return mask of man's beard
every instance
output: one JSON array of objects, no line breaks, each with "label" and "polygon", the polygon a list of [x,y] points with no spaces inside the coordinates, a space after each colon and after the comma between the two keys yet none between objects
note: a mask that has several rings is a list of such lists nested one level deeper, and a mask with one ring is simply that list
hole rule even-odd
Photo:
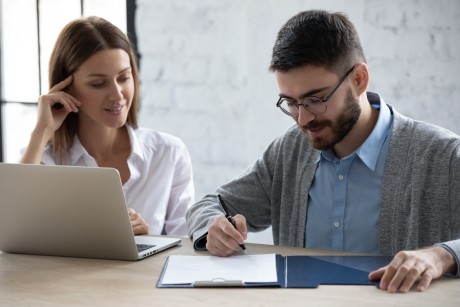
[{"label": "man's beard", "polygon": [[[329,120],[319,121],[314,120],[306,126],[300,128],[307,134],[313,147],[319,150],[327,150],[333,148],[333,146],[342,141],[345,137],[352,129],[356,123],[361,113],[361,110],[358,99],[353,97],[351,89],[348,89],[345,100],[345,104],[341,114],[340,114],[335,123]],[[308,130],[311,129],[325,128],[329,127],[331,131],[328,136],[312,137],[308,134]]]}]

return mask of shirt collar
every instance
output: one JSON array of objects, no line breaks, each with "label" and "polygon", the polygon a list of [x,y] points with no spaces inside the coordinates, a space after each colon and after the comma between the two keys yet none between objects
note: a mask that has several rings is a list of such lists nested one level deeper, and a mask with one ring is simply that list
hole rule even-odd
[{"label": "shirt collar", "polygon": [[81,143],[77,135],[78,134],[75,134],[72,145],[69,152],[70,154],[70,165],[78,165],[78,161],[82,159],[84,159],[89,156],[89,155],[86,150]]},{"label": "shirt collar", "polygon": [[390,109],[383,100],[378,94],[369,92],[368,95],[368,99],[372,106],[372,107],[380,109],[379,116],[376,124],[374,128],[371,133],[362,145],[358,148],[356,152],[366,166],[371,170],[375,170],[376,165],[382,148],[389,131],[391,124],[392,119]]},{"label": "shirt collar", "polygon": [[137,135],[136,134],[134,128],[133,129],[130,125],[126,125],[128,132],[131,144],[132,150],[132,155],[135,156],[136,156],[142,160],[144,160],[144,153],[141,145]]},{"label": "shirt collar", "polygon": [[[356,151],[344,158],[345,159],[350,157],[355,154],[358,156],[369,169],[374,170],[378,161],[379,155],[389,131],[391,124],[391,113],[389,108],[380,96],[376,93],[368,92],[367,95],[369,101],[373,108],[378,108],[380,110],[377,122],[371,133],[361,146]],[[327,150],[325,151],[321,151],[321,153],[316,160],[316,163],[323,159],[333,161],[337,159],[332,150]]]},{"label": "shirt collar", "polygon": [[[70,165],[78,165],[78,160],[85,159],[87,164],[91,165],[92,163],[89,161],[95,161],[89,154],[83,146],[80,141],[77,135],[75,134],[72,146],[70,150]],[[144,154],[142,148],[133,128],[129,125],[126,125],[131,145],[132,151],[131,155],[139,157],[142,160],[144,160]]]}]

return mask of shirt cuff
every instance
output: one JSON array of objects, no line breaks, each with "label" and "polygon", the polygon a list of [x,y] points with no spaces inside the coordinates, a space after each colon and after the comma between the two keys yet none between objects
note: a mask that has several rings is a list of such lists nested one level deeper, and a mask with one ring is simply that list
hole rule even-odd
[{"label": "shirt cuff", "polygon": [[435,246],[439,246],[447,250],[454,258],[456,263],[457,269],[457,271],[444,274],[444,275],[454,277],[460,277],[460,261],[459,256],[455,252],[452,247],[445,243],[438,243],[440,244],[435,244]]},{"label": "shirt cuff", "polygon": [[195,250],[202,251],[206,251],[207,237],[208,232],[206,228],[203,228],[203,229],[196,231],[193,235],[193,246]]}]

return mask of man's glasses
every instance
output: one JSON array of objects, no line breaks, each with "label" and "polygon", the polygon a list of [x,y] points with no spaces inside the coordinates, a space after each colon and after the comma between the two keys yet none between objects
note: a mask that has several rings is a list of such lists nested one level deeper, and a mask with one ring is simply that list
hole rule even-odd
[{"label": "man's glasses", "polygon": [[326,112],[327,108],[326,102],[328,101],[344,81],[353,70],[355,66],[355,64],[351,69],[347,71],[345,75],[341,78],[336,86],[332,90],[329,94],[322,98],[320,98],[313,96],[306,97],[301,100],[301,103],[298,103],[294,100],[284,97],[280,97],[276,104],[276,106],[280,108],[283,113],[292,117],[297,118],[299,114],[299,106],[302,106],[309,111],[314,114],[322,114]]}]

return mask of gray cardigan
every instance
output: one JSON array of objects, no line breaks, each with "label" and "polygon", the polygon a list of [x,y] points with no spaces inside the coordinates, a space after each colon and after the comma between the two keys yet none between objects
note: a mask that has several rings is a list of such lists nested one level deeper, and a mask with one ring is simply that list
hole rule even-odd
[{"label": "gray cardigan", "polygon": [[[398,113],[391,107],[394,118],[393,129],[382,184],[378,231],[378,244],[381,254],[393,255],[400,250],[409,250],[429,246],[442,242],[447,242],[447,248],[454,253],[458,264],[460,257],[460,137],[451,132],[436,126],[410,119]],[[308,192],[316,171],[315,161],[320,151],[313,148],[304,134],[297,126],[293,126],[281,137],[272,142],[261,158],[257,161],[239,177],[221,187],[217,191],[225,200],[231,214],[240,213],[246,217],[249,231],[260,231],[272,225],[274,244],[279,245],[304,247]],[[208,195],[191,207],[187,214],[187,221],[189,234],[197,249],[205,248],[207,228],[215,216],[223,213],[217,202],[215,195]]]}]

